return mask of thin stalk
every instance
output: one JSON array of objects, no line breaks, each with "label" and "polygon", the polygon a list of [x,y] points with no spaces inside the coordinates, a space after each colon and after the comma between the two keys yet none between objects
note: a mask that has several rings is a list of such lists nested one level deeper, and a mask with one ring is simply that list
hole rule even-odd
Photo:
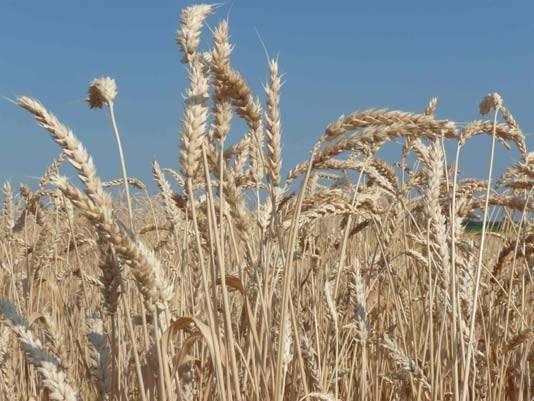
[{"label": "thin stalk", "polygon": [[451,285],[452,313],[452,330],[451,334],[453,366],[453,392],[455,401],[459,401],[459,381],[458,358],[458,340],[457,336],[458,308],[456,284],[457,277],[456,260],[456,232],[455,228],[456,210],[456,198],[457,182],[461,144],[458,143],[456,151],[453,182],[450,216],[449,220],[451,229],[451,262],[452,270],[450,287]]},{"label": "thin stalk", "polygon": [[193,184],[191,178],[187,178],[187,188],[189,200],[191,208],[191,215],[193,222],[196,245],[199,257],[200,268],[202,275],[202,282],[204,291],[206,295],[206,300],[207,312],[210,330],[213,340],[213,353],[212,358],[215,366],[216,380],[221,399],[223,401],[227,400],[225,388],[225,383],[222,366],[220,349],[218,340],[219,336],[215,328],[216,327],[216,323],[212,304],[209,299],[209,287],[204,260],[196,211],[194,203]]},{"label": "thin stalk", "polygon": [[137,347],[136,342],[135,334],[130,313],[130,306],[125,296],[121,297],[126,316],[127,327],[132,343],[132,348],[134,359],[139,388],[139,393],[140,391],[142,401],[147,401],[140,361]]},{"label": "thin stalk", "polygon": [[[352,213],[347,217],[347,221],[344,233],[337,273],[333,296],[336,300],[340,281],[341,273],[344,267],[346,256],[346,251],[353,218]],[[351,206],[355,206],[358,195],[359,187],[360,187],[365,170],[368,164],[371,159],[371,156],[368,156],[360,172],[357,183],[354,187],[353,192],[353,196],[351,202]]]},{"label": "thin stalk", "polygon": [[158,364],[158,381],[160,400],[165,401],[167,400],[167,396],[163,366],[162,354],[160,338],[159,325],[159,319],[157,311],[155,310],[152,315],[153,319],[153,332],[155,343],[154,343],[156,351],[157,358]]},{"label": "thin stalk", "polygon": [[282,369],[283,363],[283,339],[285,338],[287,329],[285,316],[288,311],[290,291],[290,285],[293,271],[292,267],[294,256],[294,250],[298,233],[300,215],[308,181],[310,176],[314,158],[320,144],[313,148],[310,158],[306,175],[303,181],[298,200],[297,206],[292,223],[292,228],[290,236],[289,243],[287,250],[287,259],[284,268],[284,275],[282,301],[280,316],[280,321],[279,342],[277,352],[275,386],[275,392],[274,397],[275,401],[281,401],[283,398],[283,386],[285,374]]},{"label": "thin stalk", "polygon": [[[532,188],[528,195],[527,194],[525,205],[523,209],[517,232],[512,261],[510,276],[508,284],[508,292],[507,299],[503,341],[506,343],[508,339],[510,320],[510,313],[512,309],[512,295],[513,293],[512,288],[516,270],[517,258],[520,242],[521,232],[523,229],[524,218],[527,213],[528,200],[532,191]],[[499,377],[501,377],[503,382],[506,376],[505,372],[507,364],[507,360],[504,358],[501,364]],[[521,318],[521,330],[523,327],[525,321]],[[524,282],[525,279],[524,274],[522,281]],[[522,301],[522,309],[524,308],[524,304]],[[523,312],[521,312],[521,316],[523,316]]]},{"label": "thin stalk", "polygon": [[134,225],[133,212],[128,182],[128,178],[126,166],[125,159],[121,142],[120,136],[116,122],[114,110],[114,102],[108,102],[109,110],[114,133],[115,139],[117,144],[123,178],[123,183],[127,200],[128,211],[129,217],[130,228],[134,233]]},{"label": "thin stalk", "polygon": [[209,212],[213,221],[217,260],[217,264],[219,267],[219,274],[221,282],[221,286],[223,299],[223,311],[227,344],[231,366],[233,382],[236,394],[237,401],[241,401],[241,389],[239,383],[239,376],[235,354],[235,350],[234,335],[232,325],[232,318],[230,308],[230,303],[228,297],[228,292],[225,279],[226,277],[225,267],[221,249],[223,248],[220,237],[217,232],[216,225],[216,221],[217,221],[209,174],[209,169],[205,147],[203,145],[202,149],[202,153],[208,197],[208,202]]},{"label": "thin stalk", "polygon": [[111,315],[111,348],[112,356],[111,363],[112,367],[111,388],[111,393],[110,397],[111,401],[115,401],[117,394],[117,382],[118,384],[117,370],[118,350],[117,341],[116,318],[116,312]]},{"label": "thin stalk", "polygon": [[472,312],[470,322],[470,328],[468,345],[466,361],[463,382],[462,396],[460,400],[466,401],[468,394],[468,385],[471,361],[473,350],[473,341],[475,328],[476,314],[480,285],[482,266],[482,261],[485,245],[486,229],[486,225],[488,217],[489,203],[494,162],[496,142],[496,136],[497,116],[501,106],[496,106],[494,115],[490,161],[488,176],[488,182],[486,192],[484,211],[483,221],[478,260],[475,285],[472,304]]}]

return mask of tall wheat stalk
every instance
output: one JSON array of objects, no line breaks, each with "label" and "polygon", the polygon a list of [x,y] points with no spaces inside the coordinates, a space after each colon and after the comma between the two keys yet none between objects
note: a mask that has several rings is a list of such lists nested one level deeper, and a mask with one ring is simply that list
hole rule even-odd
[{"label": "tall wheat stalk", "polygon": [[131,198],[128,185],[129,181],[127,173],[126,164],[122,144],[116,121],[114,107],[114,101],[118,93],[116,82],[112,79],[108,77],[102,77],[91,81],[89,88],[89,95],[87,100],[91,108],[101,108],[107,105],[109,112],[114,135],[117,146],[123,179],[123,183],[127,202],[130,229],[134,230],[134,221]]},{"label": "tall wheat stalk", "polygon": [[472,297],[473,311],[470,322],[468,344],[467,354],[464,369],[464,373],[461,400],[466,401],[469,389],[469,376],[471,368],[471,360],[473,353],[473,343],[475,331],[476,313],[479,296],[481,274],[487,229],[486,225],[488,221],[489,207],[489,201],[491,190],[491,186],[493,175],[496,141],[496,135],[497,119],[500,108],[502,104],[502,100],[498,94],[494,93],[489,95],[483,100],[481,107],[481,113],[485,112],[486,106],[482,106],[487,102],[490,109],[494,109],[494,113],[491,148],[488,175],[488,180],[485,197],[484,212],[482,222],[482,229],[479,250],[474,291]]}]

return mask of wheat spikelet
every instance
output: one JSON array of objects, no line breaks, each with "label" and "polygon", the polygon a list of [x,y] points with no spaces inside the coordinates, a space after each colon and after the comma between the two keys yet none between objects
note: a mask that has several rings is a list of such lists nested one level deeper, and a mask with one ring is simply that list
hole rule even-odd
[{"label": "wheat spikelet", "polygon": [[91,373],[96,383],[99,393],[99,399],[104,401],[109,399],[111,391],[111,374],[110,370],[111,360],[111,355],[108,343],[104,333],[103,321],[98,317],[87,317],[87,336],[89,347],[90,355]]},{"label": "wheat spikelet", "polygon": [[279,107],[280,99],[281,80],[278,68],[278,62],[272,59],[269,64],[269,83],[264,88],[267,95],[267,102],[265,119],[266,121],[266,132],[268,156],[266,164],[267,175],[275,187],[280,184],[281,156],[281,127]]},{"label": "wheat spikelet", "polygon": [[[510,148],[506,141],[510,141],[514,143],[518,149],[523,160],[525,160],[528,153],[524,135],[519,128],[511,126],[507,124],[497,124],[495,128],[495,135],[505,147]],[[478,120],[470,123],[465,126],[460,135],[460,143],[463,144],[473,137],[479,135],[485,134],[492,135],[493,129],[493,121],[482,121]]]},{"label": "wheat spikelet", "polygon": [[[56,322],[52,317],[47,314],[41,314],[37,316],[37,320],[41,320],[44,324],[45,330],[45,336],[47,344],[52,353],[57,357],[60,364],[60,367],[68,372],[71,366],[67,358],[67,350],[65,346],[65,335],[61,331],[58,326]],[[32,325],[35,320],[33,320]]]},{"label": "wheat spikelet", "polygon": [[184,55],[182,62],[189,63],[195,58],[200,41],[201,30],[205,20],[214,10],[214,5],[200,4],[190,6],[183,9],[180,15],[180,27],[177,33],[176,41]]},{"label": "wheat spikelet", "polygon": [[103,192],[102,185],[91,157],[81,143],[68,128],[61,124],[57,118],[46,110],[42,104],[35,100],[28,97],[21,97],[16,100],[18,105],[33,114],[39,125],[49,131],[54,141],[61,146],[67,159],[78,172],[80,178],[85,185],[87,195],[96,203],[102,206],[107,213],[110,213],[111,206],[111,201]]},{"label": "wheat spikelet", "polygon": [[241,174],[244,175],[245,171],[246,165],[250,158],[250,151],[252,147],[252,137],[253,133],[249,131],[245,135],[241,141],[234,146],[229,147],[228,154],[225,150],[224,156],[226,160],[231,156],[234,160],[234,169],[235,175]]},{"label": "wheat spikelet", "polygon": [[509,340],[505,347],[505,352],[509,352],[513,350],[522,344],[533,338],[534,338],[534,329],[532,328],[528,328],[523,330],[515,336]]},{"label": "wheat spikelet", "polygon": [[302,214],[301,218],[303,223],[305,222],[323,217],[327,215],[352,214],[361,214],[368,213],[374,215],[378,215],[385,212],[379,205],[380,193],[372,190],[358,193],[354,203],[349,195],[338,189],[328,189],[323,191],[317,192],[303,199]]},{"label": "wheat spikelet", "polygon": [[33,248],[32,257],[32,263],[31,267],[33,279],[38,280],[42,278],[42,270],[48,263],[52,257],[53,253],[53,249],[49,245],[49,238],[52,233],[49,228],[48,224],[44,224],[42,227],[37,240]]},{"label": "wheat spikelet", "polygon": [[[354,153],[363,155],[376,152],[383,144],[396,138],[401,137],[411,140],[424,138],[432,140],[443,137],[448,138],[456,138],[458,134],[454,125],[448,121],[439,121],[427,116],[423,116],[424,118],[416,124],[407,119],[407,121],[392,122],[391,124],[381,126],[367,125],[360,131],[350,136],[346,136],[321,148],[316,154],[312,163],[320,163],[349,151]],[[309,162],[305,162],[294,167],[288,174],[288,178],[293,179],[307,170]],[[343,126],[336,131],[345,132]]]},{"label": "wheat spikelet", "polygon": [[337,311],[336,303],[333,297],[333,280],[326,280],[324,286],[325,297],[329,313],[332,320],[337,327],[339,320],[339,315]]},{"label": "wheat spikelet", "polygon": [[430,150],[431,169],[429,169],[427,173],[429,181],[428,186],[428,190],[426,195],[427,215],[431,223],[431,233],[433,242],[438,246],[440,261],[440,269],[442,276],[442,286],[445,291],[449,288],[450,280],[450,259],[446,227],[445,222],[445,217],[442,213],[440,202],[441,182],[443,175],[443,154],[441,146],[439,142],[435,141]]},{"label": "wheat spikelet", "polygon": [[225,170],[226,174],[224,178],[225,186],[224,185],[225,199],[230,207],[230,212],[237,230],[242,239],[246,239],[252,232],[252,227],[250,222],[250,218],[246,204],[236,184],[234,175],[229,170]]},{"label": "wheat spikelet", "polygon": [[[515,164],[506,170],[504,174],[500,177],[496,184],[497,187],[505,186],[514,189],[525,189],[529,190],[534,184],[534,152],[532,152],[527,155],[524,162]],[[532,186],[529,188],[523,188],[524,186],[528,186],[529,183]],[[522,188],[517,188],[518,184]]]},{"label": "wheat spikelet", "polygon": [[54,175],[57,175],[65,157],[62,152],[48,167],[42,176],[39,181],[39,187],[37,192],[43,194],[46,186]]},{"label": "wheat spikelet", "polygon": [[424,114],[428,116],[433,116],[437,107],[438,100],[437,97],[433,97],[429,102],[425,110]]},{"label": "wheat spikelet", "polygon": [[529,191],[534,187],[534,183],[532,180],[528,179],[515,179],[503,183],[506,187],[514,191],[519,191],[523,190],[525,191]]},{"label": "wheat spikelet", "polygon": [[252,93],[248,85],[238,72],[230,67],[229,57],[233,47],[229,44],[228,35],[228,26],[227,21],[223,20],[217,27],[214,33],[214,47],[210,66],[214,76],[217,94],[218,98],[228,97],[235,108],[238,115],[243,118],[252,132],[259,130],[261,122],[261,108],[258,102],[254,100]]},{"label": "wheat spikelet", "polygon": [[423,164],[422,165],[427,167],[430,166],[429,149],[419,138],[408,138],[403,146],[403,152],[402,154],[405,158],[410,151],[414,151],[417,157],[417,161]]},{"label": "wheat spikelet", "polygon": [[395,341],[386,334],[384,334],[382,339],[381,346],[387,351],[387,355],[396,366],[398,370],[393,377],[403,380],[407,380],[411,376],[421,381],[426,388],[431,388],[424,374],[415,361],[406,355],[399,347]]},{"label": "wheat spikelet", "polygon": [[375,182],[390,193],[396,195],[399,189],[399,184],[398,179],[393,167],[386,162],[382,160],[378,159],[373,159],[367,164],[363,163],[362,169],[366,174],[369,178],[368,185],[370,185]]},{"label": "wheat spikelet", "polygon": [[250,148],[250,154],[249,161],[250,165],[248,173],[255,183],[260,183],[263,179],[265,172],[265,159],[263,149],[264,139],[263,128],[261,122],[258,129],[251,131],[251,141],[249,142]]},{"label": "wheat spikelet", "polygon": [[321,383],[319,366],[317,362],[317,357],[315,349],[313,347],[312,343],[305,330],[302,322],[300,322],[301,332],[300,340],[302,345],[302,353],[304,361],[306,365],[308,377],[311,387],[312,391],[321,391]]},{"label": "wheat spikelet", "polygon": [[8,368],[8,363],[11,357],[11,353],[9,352],[10,332],[7,327],[0,326],[0,379],[2,382],[4,388],[9,388],[10,382],[9,384],[11,373]]},{"label": "wheat spikelet", "polygon": [[290,314],[288,313],[283,317],[285,326],[286,326],[285,334],[284,338],[279,339],[283,342],[282,350],[283,354],[283,370],[286,371],[292,360],[294,355],[293,345],[294,339],[293,341],[293,336],[291,326]]},{"label": "wheat spikelet", "polygon": [[407,113],[398,111],[376,110],[365,110],[367,111],[355,112],[346,117],[342,115],[336,122],[329,124],[321,138],[321,142],[331,141],[348,132],[373,126],[380,127],[407,125],[405,126],[419,126],[422,132],[426,130],[437,132],[445,130],[448,135],[453,135],[452,128],[449,122],[434,120],[430,115]]},{"label": "wheat spikelet", "polygon": [[255,131],[259,129],[261,122],[261,108],[259,102],[253,98],[251,91],[245,81],[238,72],[230,69],[228,69],[226,76],[223,76],[221,80],[226,82],[225,84],[223,95],[230,97],[238,115],[244,119],[251,130]]},{"label": "wheat spikelet", "polygon": [[[143,182],[140,180],[136,178],[128,177],[128,184],[136,188],[141,190],[145,190],[146,188]],[[111,181],[106,181],[102,183],[103,188],[115,187],[124,185],[124,180],[120,178],[119,179],[109,180]]]},{"label": "wheat spikelet", "polygon": [[163,168],[162,171],[171,175],[182,190],[183,189],[185,188],[185,182],[183,178],[179,173],[172,169],[168,168]]},{"label": "wheat spikelet", "polygon": [[[392,168],[376,158],[369,163],[358,160],[353,157],[347,159],[321,158],[316,159],[312,164],[313,170],[323,169],[334,170],[353,170],[363,172],[374,182],[391,193],[395,195],[398,185],[398,180]],[[297,178],[306,172],[308,163],[298,165],[289,172],[286,181],[291,184]],[[324,178],[339,180],[339,176],[333,177],[324,177],[325,172],[320,172]]]},{"label": "wheat spikelet", "polygon": [[[517,248],[517,239],[509,239],[504,245],[501,249],[496,259],[495,263],[493,267],[492,272],[493,281],[499,278],[502,273],[505,266],[506,259],[516,251],[515,256],[520,257],[526,256],[524,250],[521,248]],[[527,246],[526,253],[528,253],[528,245],[534,243],[534,234],[530,233],[522,235],[519,239],[519,241]]]},{"label": "wheat spikelet", "polygon": [[37,224],[41,226],[44,224],[44,214],[42,209],[41,202],[42,194],[37,192],[32,192],[26,185],[21,185],[19,190],[21,196],[25,202],[25,206],[22,212],[20,213],[18,218],[15,222],[12,231],[13,233],[17,233],[21,231],[25,226],[28,220],[28,217],[33,215]]},{"label": "wheat spikelet", "polygon": [[469,179],[465,179],[458,183],[456,193],[458,197],[465,198],[471,198],[476,193],[482,192],[486,189],[488,184],[487,180]]},{"label": "wheat spikelet", "polygon": [[2,190],[3,194],[3,202],[2,215],[3,225],[2,223],[3,230],[3,234],[5,238],[9,238],[11,235],[15,225],[14,213],[13,194],[12,188],[10,183],[7,181],[4,182]]},{"label": "wheat spikelet", "polygon": [[357,139],[362,145],[366,145],[371,149],[379,147],[386,142],[391,141],[396,138],[401,137],[409,139],[419,139],[423,138],[431,140],[443,137],[453,139],[458,135],[454,124],[448,121],[435,120],[426,116],[424,119],[416,123],[408,121],[401,121],[382,127],[377,127],[371,126],[363,129],[361,133],[353,136],[348,144],[352,146]]},{"label": "wheat spikelet", "polygon": [[352,305],[354,309],[354,317],[355,319],[358,336],[364,347],[369,336],[367,301],[367,291],[361,272],[361,264],[355,259],[353,264],[351,288],[353,295],[351,298]]},{"label": "wheat spikelet", "polygon": [[111,199],[103,190],[101,181],[96,174],[96,169],[88,153],[76,137],[39,103],[29,98],[23,97],[18,99],[18,104],[32,113],[41,126],[47,129],[58,144],[62,146],[67,159],[78,171],[80,179],[84,182],[86,191],[89,199],[85,199],[81,193],[68,185],[65,181],[56,176],[53,181],[62,190],[63,194],[84,211],[88,216],[105,235],[116,240],[115,245],[120,255],[134,267],[134,274],[138,280],[138,284],[147,301],[154,305],[165,307],[170,294],[165,290],[169,287],[164,284],[161,278],[161,268],[156,258],[142,245],[133,241],[122,233],[120,228],[113,221],[111,215]]},{"label": "wheat spikelet", "polygon": [[229,67],[230,60],[230,56],[233,50],[233,46],[229,40],[229,27],[227,19],[221,20],[213,31],[213,39],[214,43],[211,55],[212,53],[211,65],[212,69],[219,69],[219,71],[214,74],[214,83],[219,96],[222,96],[223,88],[225,84],[224,75],[224,70]]},{"label": "wheat spikelet", "polygon": [[518,124],[513,116],[507,108],[503,105],[500,106],[500,111],[506,123],[512,128],[519,128]]},{"label": "wheat spikelet", "polygon": [[[459,280],[458,286],[459,296],[464,306],[463,322],[464,322],[466,329],[468,320],[473,312],[473,303],[472,296],[474,289],[474,279],[473,275],[470,270],[471,266],[475,263],[474,254],[471,254],[465,265],[460,268],[458,272]],[[461,267],[461,260],[458,261]]]},{"label": "wheat spikelet", "polygon": [[99,238],[98,248],[100,252],[98,266],[101,271],[101,276],[99,280],[102,284],[102,291],[105,307],[108,312],[113,315],[117,312],[119,298],[121,293],[122,279],[121,269],[112,249],[105,240]]},{"label": "wheat spikelet", "polygon": [[168,219],[176,230],[180,223],[178,217],[181,214],[173,198],[173,193],[170,186],[168,182],[163,175],[159,165],[155,160],[152,167],[154,179],[160,189],[163,200],[165,207],[164,209]]},{"label": "wheat spikelet", "polygon": [[249,131],[239,142],[228,147],[224,150],[223,155],[225,160],[227,161],[231,159],[235,159],[236,163],[235,172],[241,172],[242,170],[241,166],[237,166],[239,163],[239,158],[244,160],[248,158],[248,153],[250,149],[250,145],[251,135]]},{"label": "wheat spikelet", "polygon": [[61,368],[61,361],[57,358],[49,354],[44,348],[38,338],[36,338],[30,330],[28,322],[17,313],[13,304],[6,300],[0,298],[0,315],[4,320],[12,331],[17,337],[21,348],[25,354],[28,361],[36,368],[42,379],[44,385],[49,391],[49,396],[52,401],[75,401],[78,399],[77,392],[68,382],[65,372]]},{"label": "wheat spikelet", "polygon": [[[212,81],[214,86],[213,125],[213,138],[219,141],[224,141],[230,130],[232,115],[232,104],[227,98],[224,93],[224,88],[225,82],[221,80],[221,75],[214,74]],[[227,20],[223,20],[218,24],[213,33],[214,44],[212,52],[211,66],[224,66],[228,67],[230,62],[229,59],[233,48],[229,41],[228,24]]]},{"label": "wheat spikelet", "polygon": [[[489,197],[488,205],[495,206],[500,206],[521,212],[525,211],[529,212],[534,210],[534,199],[531,198],[520,196],[494,195]],[[457,213],[461,216],[466,216],[471,214],[475,210],[484,208],[485,199],[479,198],[473,198],[462,207]]]},{"label": "wheat spikelet", "polygon": [[216,101],[213,108],[213,112],[214,120],[212,128],[213,130],[213,137],[219,141],[223,141],[226,137],[230,131],[231,126],[232,114],[232,108],[231,103],[226,100],[222,100],[220,101]]},{"label": "wheat spikelet", "polygon": [[126,264],[131,268],[139,289],[143,295],[149,308],[167,309],[167,304],[172,295],[172,286],[166,279],[159,260],[141,243],[130,236],[126,231],[126,227],[121,227],[110,218],[108,214],[104,213],[101,208],[97,207],[77,189],[68,184],[63,177],[55,177],[53,182],[71,202],[81,210],[85,215],[98,229],[102,236],[106,238]]},{"label": "wheat spikelet", "polygon": [[185,95],[185,108],[182,123],[180,154],[182,173],[186,179],[191,179],[195,178],[198,171],[201,154],[201,146],[206,130],[208,109],[207,104],[208,98],[208,81],[197,59],[190,62],[189,71],[190,86]]}]

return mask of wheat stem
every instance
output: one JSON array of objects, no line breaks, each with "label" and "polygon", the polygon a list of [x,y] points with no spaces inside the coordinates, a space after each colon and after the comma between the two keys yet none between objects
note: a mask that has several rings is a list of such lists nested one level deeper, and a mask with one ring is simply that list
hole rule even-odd
[{"label": "wheat stem", "polygon": [[493,126],[493,131],[491,147],[490,160],[488,175],[488,180],[485,198],[484,213],[482,223],[482,228],[479,251],[474,291],[472,298],[473,311],[471,316],[468,341],[468,346],[466,360],[464,370],[463,384],[461,398],[462,401],[466,401],[468,396],[469,377],[471,366],[471,361],[474,347],[473,342],[475,331],[475,325],[477,313],[477,309],[481,277],[483,259],[486,235],[486,227],[488,219],[489,209],[489,200],[490,196],[496,144],[496,136],[497,118],[499,110],[498,104],[495,108]]},{"label": "wheat stem", "polygon": [[108,102],[110,116],[112,124],[115,139],[117,145],[123,178],[123,182],[125,191],[128,209],[129,223],[131,230],[135,231],[134,225],[134,221],[132,205],[128,182],[128,178],[125,159],[122,145],[119,132],[116,121],[114,109],[114,102]]}]

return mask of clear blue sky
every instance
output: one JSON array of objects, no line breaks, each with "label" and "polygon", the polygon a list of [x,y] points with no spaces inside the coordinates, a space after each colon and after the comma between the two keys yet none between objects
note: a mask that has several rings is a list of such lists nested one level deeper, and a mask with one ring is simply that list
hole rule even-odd
[{"label": "clear blue sky", "polygon": [[[478,104],[483,95],[491,91],[499,91],[526,134],[534,132],[534,3],[505,1],[278,1],[234,0],[224,4],[208,22],[213,27],[220,17],[229,15],[232,39],[236,45],[232,64],[242,72],[258,95],[263,95],[261,84],[266,80],[266,58],[258,33],[271,55],[279,56],[281,69],[285,76],[282,103],[284,161],[286,168],[303,159],[328,122],[357,109],[382,108],[422,111],[430,97],[439,96],[438,117],[462,121],[478,118]],[[22,94],[37,97],[80,137],[94,157],[98,169],[104,179],[118,177],[118,161],[109,123],[103,111],[89,110],[84,101],[88,82],[97,76],[108,75],[118,80],[117,112],[131,175],[149,181],[151,161],[157,158],[163,166],[176,167],[179,129],[186,75],[175,40],[178,13],[188,2],[161,0],[52,0],[48,1],[0,0],[0,95],[12,98]],[[0,180],[31,183],[58,153],[58,148],[30,117],[7,101],[0,99]],[[463,172],[480,176],[486,174],[488,138],[477,140],[466,149],[463,165]],[[499,148],[498,170],[517,157],[516,153]],[[529,150],[534,149],[534,141],[531,134],[528,139]],[[212,42],[205,34],[205,46]]]}]

